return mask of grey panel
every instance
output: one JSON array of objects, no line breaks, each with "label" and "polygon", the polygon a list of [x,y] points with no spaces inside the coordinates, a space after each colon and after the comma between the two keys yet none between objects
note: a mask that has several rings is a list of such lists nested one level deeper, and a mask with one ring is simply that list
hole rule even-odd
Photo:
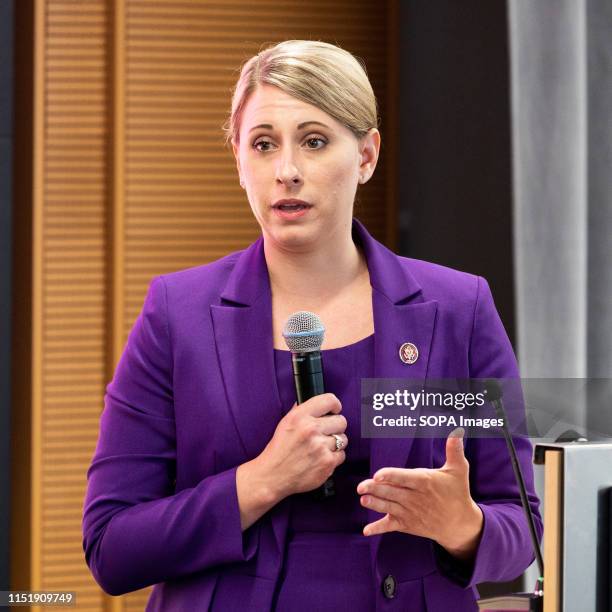
[{"label": "grey panel", "polygon": [[564,510],[563,593],[564,611],[589,610],[600,612],[608,612],[608,587],[610,580],[610,572],[608,559],[609,523],[608,493],[612,485],[612,444],[584,444],[565,447],[564,471],[565,487]]},{"label": "grey panel", "polygon": [[[610,587],[611,577],[609,556],[610,548],[610,502],[612,486],[612,442],[537,444],[535,451],[535,463],[541,463],[546,448],[562,448],[564,453],[564,476],[562,564],[562,612],[586,611],[591,612],[608,612],[610,608]],[[543,589],[546,595],[546,583]]]}]

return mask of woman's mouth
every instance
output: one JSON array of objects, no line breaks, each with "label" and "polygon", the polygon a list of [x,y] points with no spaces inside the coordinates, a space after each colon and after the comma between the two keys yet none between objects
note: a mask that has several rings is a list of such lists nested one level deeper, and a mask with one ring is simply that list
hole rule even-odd
[{"label": "woman's mouth", "polygon": [[303,216],[312,206],[306,203],[299,203],[289,203],[277,204],[273,206],[273,209],[278,216],[284,219],[294,219]]}]

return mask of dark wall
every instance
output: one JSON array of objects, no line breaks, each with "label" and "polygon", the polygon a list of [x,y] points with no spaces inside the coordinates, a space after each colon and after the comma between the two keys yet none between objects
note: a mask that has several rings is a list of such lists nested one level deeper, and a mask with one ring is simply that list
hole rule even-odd
[{"label": "dark wall", "polygon": [[399,176],[400,252],[405,255],[431,261],[483,276],[488,280],[505,327],[514,343],[514,307],[512,241],[510,108],[507,7],[505,0],[400,0],[400,99]]},{"label": "dark wall", "polygon": [[11,344],[11,290],[12,166],[13,133],[12,124],[13,72],[13,0],[4,0],[0,5],[0,467],[0,590],[9,590],[9,556],[10,444],[11,372],[10,348]]},{"label": "dark wall", "polygon": [[[404,255],[434,262],[483,276],[488,280],[500,315],[511,340],[515,344],[513,265],[512,256],[512,200],[510,90],[507,8],[505,0],[400,0],[399,85],[400,89],[399,180],[399,252]],[[487,583],[478,586],[482,597],[523,590],[522,578],[509,583]]]}]

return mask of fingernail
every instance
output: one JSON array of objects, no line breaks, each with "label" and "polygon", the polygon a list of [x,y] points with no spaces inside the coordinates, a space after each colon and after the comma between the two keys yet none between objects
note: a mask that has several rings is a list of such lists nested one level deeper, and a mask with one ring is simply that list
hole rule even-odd
[{"label": "fingernail", "polygon": [[454,430],[450,432],[449,437],[456,438],[463,438],[465,433],[465,431],[463,427],[458,427],[454,429]]}]

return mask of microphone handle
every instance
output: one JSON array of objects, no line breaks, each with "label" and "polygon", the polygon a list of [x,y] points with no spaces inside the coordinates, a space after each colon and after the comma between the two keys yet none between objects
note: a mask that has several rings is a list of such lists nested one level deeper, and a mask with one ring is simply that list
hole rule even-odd
[{"label": "microphone handle", "polygon": [[[320,351],[314,351],[310,352],[296,352],[292,353],[292,361],[297,403],[300,404],[315,396],[325,393],[322,360]],[[335,495],[335,486],[333,478],[331,476],[318,488],[310,492],[313,499],[319,501]]]},{"label": "microphone handle", "polygon": [[325,393],[324,386],[322,360],[320,351],[312,352],[292,353],[292,362],[296,393],[297,403],[300,404],[315,396]]}]

